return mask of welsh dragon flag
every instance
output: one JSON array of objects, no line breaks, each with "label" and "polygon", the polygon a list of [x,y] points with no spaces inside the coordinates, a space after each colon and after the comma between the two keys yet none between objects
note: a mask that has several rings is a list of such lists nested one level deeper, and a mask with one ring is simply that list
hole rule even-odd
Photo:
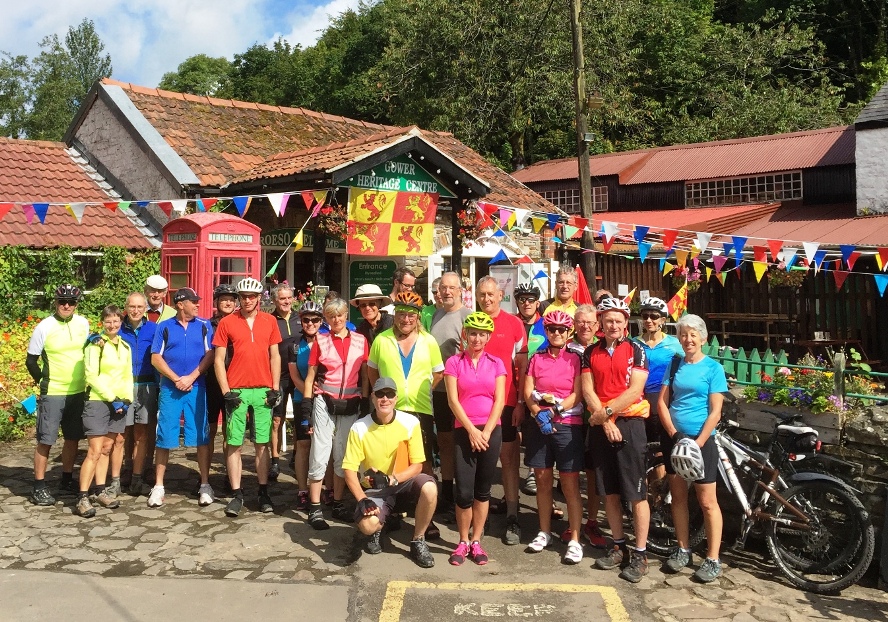
[{"label": "welsh dragon flag", "polygon": [[386,191],[351,187],[349,191],[347,250],[348,254],[380,256],[430,255],[433,251],[434,225],[439,195],[435,193],[421,193]]}]

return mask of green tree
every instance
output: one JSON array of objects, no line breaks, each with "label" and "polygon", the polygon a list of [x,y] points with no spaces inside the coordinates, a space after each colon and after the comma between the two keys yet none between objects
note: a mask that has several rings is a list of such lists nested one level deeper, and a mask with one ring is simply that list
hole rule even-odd
[{"label": "green tree", "polygon": [[302,61],[302,49],[298,46],[293,46],[279,38],[270,48],[256,43],[242,54],[236,54],[232,64],[230,74],[232,98],[263,103],[271,105],[305,106],[307,86],[304,75]]},{"label": "green tree", "polygon": [[231,86],[230,79],[231,63],[224,57],[213,58],[205,54],[199,54],[188,58],[180,64],[175,72],[169,72],[164,74],[158,85],[159,88],[171,91],[223,98],[231,98]]},{"label": "green tree", "polygon": [[27,114],[26,108],[29,98],[29,73],[28,60],[26,56],[13,56],[5,52],[0,52],[0,134],[8,137],[19,138],[24,135],[24,124]]}]

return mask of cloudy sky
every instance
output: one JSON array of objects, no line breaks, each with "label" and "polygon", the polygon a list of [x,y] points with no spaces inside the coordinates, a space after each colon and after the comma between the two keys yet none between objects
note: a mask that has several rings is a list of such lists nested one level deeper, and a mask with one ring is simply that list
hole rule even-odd
[{"label": "cloudy sky", "polygon": [[70,26],[75,26],[85,18],[93,20],[113,64],[113,79],[151,87],[155,86],[165,72],[175,70],[179,63],[190,56],[200,53],[232,59],[234,54],[244,51],[254,43],[267,44],[281,37],[294,44],[311,45],[328,23],[329,18],[358,5],[357,0],[0,0],[0,50],[16,55],[22,54],[32,57],[39,53],[39,41],[46,36],[57,33],[62,40]]}]

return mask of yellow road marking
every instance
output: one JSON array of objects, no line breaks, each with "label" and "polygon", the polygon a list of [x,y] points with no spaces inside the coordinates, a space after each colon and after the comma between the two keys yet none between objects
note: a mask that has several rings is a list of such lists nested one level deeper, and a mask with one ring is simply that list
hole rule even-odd
[{"label": "yellow road marking", "polygon": [[602,599],[611,622],[629,622],[629,617],[615,589],[609,586],[531,583],[438,583],[399,581],[388,582],[386,593],[378,622],[399,622],[407,589],[428,589],[454,591],[540,591],[570,593],[598,593]]}]

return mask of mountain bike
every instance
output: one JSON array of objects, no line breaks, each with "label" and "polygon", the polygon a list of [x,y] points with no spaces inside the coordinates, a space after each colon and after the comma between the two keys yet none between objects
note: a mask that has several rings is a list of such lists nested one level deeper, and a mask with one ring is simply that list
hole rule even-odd
[{"label": "mountain bike", "polygon": [[[825,473],[799,469],[804,459],[812,457],[819,447],[816,430],[803,424],[800,417],[769,411],[778,417],[773,435],[764,451],[756,451],[731,436],[731,429],[739,426],[735,421],[723,420],[714,433],[719,454],[720,485],[725,485],[742,507],[740,533],[734,548],[742,551],[753,528],[761,528],[770,554],[776,566],[795,587],[815,593],[832,593],[840,591],[857,582],[867,570],[874,554],[875,536],[869,515],[857,496],[858,492],[841,480]],[[671,523],[671,498],[666,482],[656,481],[649,484],[649,501],[651,505],[651,526],[647,547],[656,553],[666,554],[677,545],[674,528]],[[690,543],[693,548],[705,539],[702,512],[692,505],[690,509]],[[668,457],[655,457],[655,451],[649,451],[649,472]],[[689,505],[696,496],[690,494]]]}]

